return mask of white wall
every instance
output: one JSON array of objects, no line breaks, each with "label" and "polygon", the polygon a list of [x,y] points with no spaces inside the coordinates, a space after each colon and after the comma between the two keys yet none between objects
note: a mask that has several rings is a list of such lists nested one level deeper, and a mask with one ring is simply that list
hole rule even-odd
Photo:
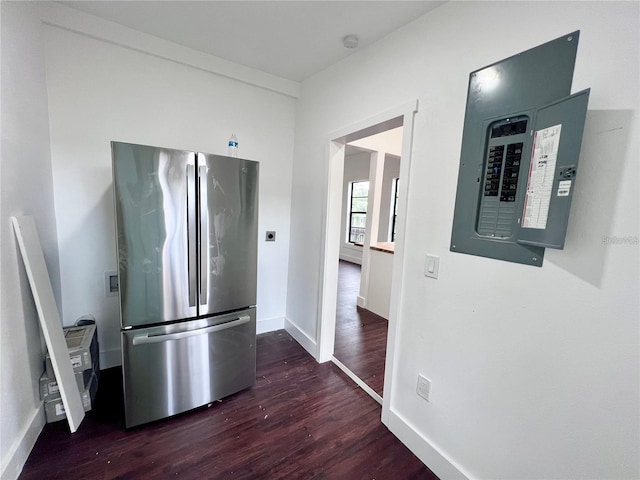
[{"label": "white wall", "polygon": [[342,207],[341,241],[340,250],[340,259],[361,265],[362,261],[362,247],[348,243],[347,233],[349,205],[349,182],[364,181],[369,179],[370,152],[353,152],[349,154],[345,154],[343,184]]},{"label": "white wall", "polygon": [[393,178],[399,178],[400,160],[404,127],[401,126],[388,130],[350,142],[349,145],[372,151],[385,152],[385,161],[382,184],[382,192],[380,214],[377,239],[374,241],[385,242],[389,240],[389,216],[391,204],[389,200],[392,193],[392,184]]},{"label": "white wall", "polygon": [[393,263],[394,254],[371,249],[369,260],[369,278],[366,295],[366,309],[388,320],[389,319],[390,303],[392,281]]},{"label": "white wall", "polygon": [[[178,63],[56,27],[46,27],[47,81],[51,131],[51,149],[59,243],[65,323],[72,323],[81,314],[92,313],[97,319],[103,367],[120,364],[118,297],[105,297],[103,277],[105,271],[116,270],[116,263],[110,144],[113,140],[222,154],[226,154],[226,142],[233,131],[239,137],[239,156],[260,161],[260,199],[258,265],[258,332],[283,328],[286,296],[295,100],[291,97]],[[277,230],[277,242],[264,243],[265,230]]]},{"label": "white wall", "polygon": [[1,233],[0,276],[0,476],[4,479],[16,478],[20,471],[44,423],[44,413],[39,396],[38,379],[43,370],[43,351],[38,317],[11,224],[10,216],[32,215],[35,219],[56,299],[60,308],[60,279],[50,157],[48,119],[43,50],[39,18],[34,4],[18,2],[1,2],[2,35],[1,42],[2,71],[1,102],[2,125],[1,146],[0,229]]},{"label": "white wall", "polygon": [[[478,478],[639,478],[639,380],[638,177],[639,137],[638,112],[639,4],[635,2],[451,2],[304,82],[297,109],[287,321],[315,340],[323,231],[322,221],[330,133],[416,99],[421,103],[415,124],[410,176],[403,282],[394,364],[391,411],[414,450],[427,462],[431,445],[467,475]],[[547,250],[542,269],[449,252],[449,246],[469,72],[577,29],[582,29],[572,90],[592,89],[579,173],[565,250]],[[440,277],[436,281],[423,276],[424,256],[427,252],[440,256]],[[432,380],[431,403],[425,403],[415,392],[419,372]],[[636,244],[604,244],[603,236],[636,238]]]}]

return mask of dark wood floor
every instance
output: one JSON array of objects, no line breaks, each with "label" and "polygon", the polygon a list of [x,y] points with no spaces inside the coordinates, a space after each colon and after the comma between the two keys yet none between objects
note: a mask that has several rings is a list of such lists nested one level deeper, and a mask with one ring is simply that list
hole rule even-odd
[{"label": "dark wood floor", "polygon": [[346,261],[340,261],[339,269],[334,356],[352,371],[379,395],[383,395],[384,372],[388,324],[387,320],[367,310],[357,308],[357,298],[360,286],[360,266]]},{"label": "dark wood floor", "polygon": [[94,407],[87,415],[77,432],[71,436],[65,421],[46,425],[21,474],[20,479],[135,479],[139,478],[236,479],[437,479],[380,421],[380,406],[330,362],[319,364],[283,330],[257,336],[257,381],[255,386],[214,404],[179,416],[129,430],[125,430],[120,368],[103,370]]}]

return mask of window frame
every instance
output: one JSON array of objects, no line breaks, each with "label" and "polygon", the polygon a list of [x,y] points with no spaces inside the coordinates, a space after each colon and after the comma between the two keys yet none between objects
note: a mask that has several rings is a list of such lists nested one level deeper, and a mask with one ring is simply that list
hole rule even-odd
[{"label": "window frame", "polygon": [[398,188],[399,184],[399,177],[397,177],[392,179],[392,189],[391,210],[391,214],[389,236],[390,242],[395,242],[396,237],[397,215],[398,202],[399,192]]},{"label": "window frame", "polygon": [[[365,225],[366,223],[366,216],[368,212],[368,194],[370,183],[368,179],[366,180],[357,180],[349,182],[348,211],[348,218],[346,234],[346,243],[357,246],[362,247],[364,246],[364,235],[366,235],[366,227],[353,227],[353,214],[360,215],[364,214],[365,218]],[[367,184],[367,196],[360,196],[354,197],[353,193],[354,191],[354,184],[365,183]],[[363,198],[367,200],[366,205],[366,211],[353,211],[353,202],[354,198],[359,199]],[[352,228],[363,228],[363,239],[362,243],[351,241],[352,235]]]}]

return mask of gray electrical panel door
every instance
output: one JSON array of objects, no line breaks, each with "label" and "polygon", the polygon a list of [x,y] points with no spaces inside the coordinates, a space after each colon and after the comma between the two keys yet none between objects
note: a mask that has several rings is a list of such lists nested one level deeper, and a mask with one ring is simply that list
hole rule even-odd
[{"label": "gray electrical panel door", "polygon": [[[542,266],[545,247],[563,247],[586,110],[588,91],[571,96],[571,86],[580,32],[576,31],[470,73],[455,206],[450,247],[451,251],[536,266]],[[553,195],[549,200],[545,219],[541,213],[544,208],[531,180],[544,179],[548,187],[549,177],[541,176],[543,164],[531,164],[532,159],[540,163],[541,147],[548,148],[554,138],[559,140],[555,167],[548,172],[553,175]]]},{"label": "gray electrical panel door", "polygon": [[589,90],[585,90],[537,110],[533,127],[533,142],[527,176],[524,201],[516,239],[518,243],[543,247],[563,248],[565,240],[570,207],[574,189],[574,185],[589,97]]}]

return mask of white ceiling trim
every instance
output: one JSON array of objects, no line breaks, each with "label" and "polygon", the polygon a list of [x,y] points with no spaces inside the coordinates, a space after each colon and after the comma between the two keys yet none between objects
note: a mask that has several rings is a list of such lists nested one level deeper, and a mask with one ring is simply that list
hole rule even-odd
[{"label": "white ceiling trim", "polygon": [[41,18],[44,24],[60,28],[98,40],[201,70],[228,78],[294,98],[298,98],[300,94],[300,83],[251,68],[168,41],[100,18],[54,2],[42,3]]}]

